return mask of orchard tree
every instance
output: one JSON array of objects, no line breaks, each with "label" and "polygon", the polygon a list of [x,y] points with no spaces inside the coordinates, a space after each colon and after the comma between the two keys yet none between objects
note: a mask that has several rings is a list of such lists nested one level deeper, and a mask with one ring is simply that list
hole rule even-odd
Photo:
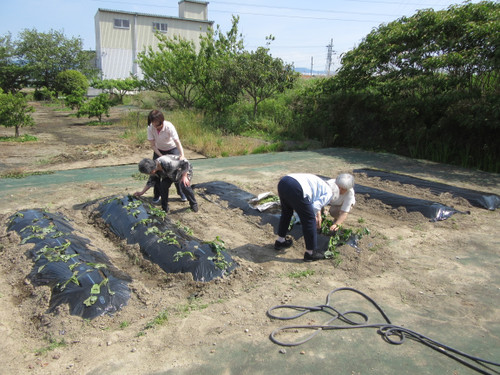
[{"label": "orchard tree", "polygon": [[259,104],[264,100],[293,87],[294,83],[297,79],[299,74],[294,71],[293,65],[286,64],[279,58],[273,58],[269,53],[269,48],[258,47],[256,51],[242,53],[237,59],[240,72],[239,78],[242,90],[248,94],[253,99],[253,117],[255,118]]},{"label": "orchard tree", "polygon": [[82,50],[82,38],[67,38],[62,32],[51,30],[47,33],[39,32],[34,29],[26,29],[19,34],[19,40],[17,43],[17,55],[21,63],[29,68],[31,73],[31,77],[36,88],[46,87],[53,90],[57,74],[66,70],[78,70],[87,76],[91,76],[96,71],[92,66],[87,53]]},{"label": "orchard tree", "polygon": [[197,55],[194,43],[176,36],[170,38],[157,32],[158,44],[158,51],[154,51],[150,46],[147,51],[138,54],[138,63],[144,74],[143,84],[145,88],[155,91],[167,93],[181,108],[188,108],[197,103],[200,97],[200,93],[196,86],[197,79],[196,75]]},{"label": "orchard tree", "polygon": [[23,94],[19,93],[14,94],[10,93],[4,93],[0,89],[0,125],[7,127],[15,127],[15,137],[19,137],[19,127],[34,126],[34,121],[30,113],[34,112],[34,108],[27,103],[27,100]]},{"label": "orchard tree", "polygon": [[109,110],[112,106],[108,94],[99,94],[99,95],[82,104],[77,113],[78,118],[85,116],[89,118],[93,117],[97,117],[100,123],[103,115],[109,117]]},{"label": "orchard tree", "polygon": [[55,84],[55,88],[59,94],[64,95],[66,105],[73,109],[74,108],[78,108],[82,105],[84,98],[87,93],[89,86],[88,80],[81,72],[73,70],[67,70],[57,74]]},{"label": "orchard tree", "polygon": [[127,93],[135,91],[142,87],[142,83],[135,77],[130,77],[125,79],[112,79],[98,80],[94,80],[91,85],[93,88],[100,89],[109,94],[117,95],[120,103],[123,103],[123,98]]},{"label": "orchard tree", "polygon": [[233,16],[231,29],[224,35],[219,26],[214,30],[210,28],[208,33],[200,38],[200,50],[196,67],[197,85],[202,95],[202,107],[210,112],[221,113],[232,104],[236,103],[242,91],[237,60],[237,56],[243,53],[244,47],[242,35],[238,33],[238,27],[239,17]]},{"label": "orchard tree", "polygon": [[0,37],[0,88],[5,92],[15,93],[17,92],[27,85],[29,78],[29,71],[27,67],[20,64],[16,56],[16,48],[9,33],[7,35]]}]

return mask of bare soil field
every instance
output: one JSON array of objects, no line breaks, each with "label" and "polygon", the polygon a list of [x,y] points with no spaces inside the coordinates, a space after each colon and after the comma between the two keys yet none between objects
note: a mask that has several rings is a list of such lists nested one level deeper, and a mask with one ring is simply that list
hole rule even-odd
[{"label": "bare soil field", "polygon": [[[265,315],[268,308],[281,304],[322,303],[330,289],[347,286],[361,290],[405,318],[407,324],[425,328],[426,318],[471,332],[467,319],[473,319],[475,332],[489,341],[492,352],[497,354],[500,343],[498,322],[500,315],[499,212],[472,206],[467,200],[445,193],[438,196],[425,189],[355,173],[356,183],[411,197],[435,201],[469,214],[456,214],[444,221],[432,222],[419,213],[408,213],[403,207],[393,208],[358,193],[357,203],[344,226],[371,231],[358,242],[360,252],[347,244],[340,248],[341,261],[338,265],[332,260],[303,263],[304,242],[301,237],[288,251],[278,252],[273,249],[275,235],[271,224],[262,225],[257,216],[249,216],[195,185],[216,180],[229,182],[254,195],[269,191],[275,193],[280,176],[293,172],[308,172],[327,176],[368,166],[342,156],[319,155],[317,160],[285,163],[273,168],[262,162],[266,156],[230,158],[231,167],[199,163],[192,183],[201,209],[195,214],[172,193],[170,219],[189,227],[200,241],[212,241],[219,235],[238,267],[229,275],[206,283],[193,281],[190,274],[167,274],[145,258],[137,247],[120,240],[102,225],[91,201],[117,194],[130,194],[142,188],[144,181],[84,182],[57,186],[21,188],[3,198],[0,204],[0,296],[1,374],[115,374],[190,373],[201,366],[210,364],[216,373],[237,373],[229,360],[225,364],[218,355],[234,346],[252,347],[267,346],[274,353],[279,353],[280,347],[270,342],[269,335],[279,324]],[[40,208],[66,216],[81,236],[91,239],[91,246],[104,252],[118,269],[130,276],[131,299],[119,312],[89,320],[70,315],[65,304],[47,314],[51,290],[46,286],[36,286],[28,276],[34,264],[28,254],[32,244],[22,244],[18,234],[7,230],[8,219],[20,209]],[[124,129],[115,124],[122,110],[114,108],[111,117],[113,125],[87,126],[88,119],[77,119],[38,105],[35,114],[36,127],[21,131],[38,136],[39,142],[0,144],[0,172],[63,170],[133,164],[152,154],[148,147],[133,147],[120,137]],[[379,168],[410,174],[420,178],[500,194],[500,176],[408,159],[388,157]],[[314,345],[298,349],[296,361],[313,360]],[[385,373],[373,369],[362,372],[355,363],[338,373]],[[468,372],[451,360],[450,373],[462,374]],[[187,159],[203,161],[203,156],[186,150]],[[150,324],[165,312],[168,317],[162,324]],[[13,130],[0,128],[0,135],[12,135]],[[487,351],[474,354],[494,360]],[[313,317],[305,324],[320,324]],[[249,166],[247,160],[262,163]]]}]

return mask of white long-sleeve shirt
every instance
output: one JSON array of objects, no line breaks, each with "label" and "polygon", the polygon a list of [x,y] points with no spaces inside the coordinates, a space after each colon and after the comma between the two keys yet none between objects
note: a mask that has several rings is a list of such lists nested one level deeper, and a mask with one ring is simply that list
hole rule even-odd
[{"label": "white long-sleeve shirt", "polygon": [[[333,197],[334,193],[331,188],[324,180],[317,176],[313,174],[301,173],[295,173],[293,174],[289,174],[288,176],[295,179],[301,186],[304,194],[304,197],[309,199],[312,204],[315,214],[319,211],[331,201]],[[338,189],[337,191],[337,198],[338,196]]]}]

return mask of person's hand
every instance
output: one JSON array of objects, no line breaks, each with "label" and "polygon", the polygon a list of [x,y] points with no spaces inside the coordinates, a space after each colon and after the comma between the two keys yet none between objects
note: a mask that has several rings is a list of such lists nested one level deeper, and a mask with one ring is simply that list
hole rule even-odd
[{"label": "person's hand", "polygon": [[187,176],[187,174],[183,174],[180,180],[181,184],[182,183],[186,186],[190,186],[190,182]]},{"label": "person's hand", "polygon": [[143,195],[145,193],[141,192],[135,192],[133,195],[138,197]]},{"label": "person's hand", "polygon": [[318,211],[317,215],[316,213],[316,223],[317,229],[321,229],[322,219],[321,215],[321,211]]},{"label": "person's hand", "polygon": [[340,225],[334,224],[330,227],[330,231],[334,232],[338,230],[339,226]]}]

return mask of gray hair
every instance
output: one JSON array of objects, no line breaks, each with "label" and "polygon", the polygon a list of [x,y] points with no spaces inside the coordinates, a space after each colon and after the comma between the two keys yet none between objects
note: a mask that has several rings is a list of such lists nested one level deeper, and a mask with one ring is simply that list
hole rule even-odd
[{"label": "gray hair", "polygon": [[345,173],[338,175],[335,181],[337,185],[341,188],[348,190],[354,187],[354,178],[351,174]]},{"label": "gray hair", "polygon": [[138,165],[138,168],[141,173],[148,174],[148,175],[156,168],[156,164],[154,160],[146,158],[145,158],[141,160]]}]

